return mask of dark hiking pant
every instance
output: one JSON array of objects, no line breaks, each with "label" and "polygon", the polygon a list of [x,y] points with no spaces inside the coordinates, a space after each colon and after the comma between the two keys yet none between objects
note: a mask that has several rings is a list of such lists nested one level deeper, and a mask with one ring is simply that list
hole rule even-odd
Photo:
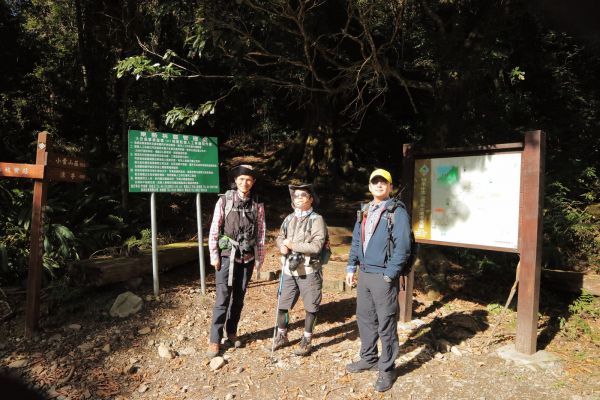
[{"label": "dark hiking pant", "polygon": [[[361,343],[360,358],[371,364],[378,363],[379,371],[385,372],[394,370],[394,362],[399,352],[399,341],[397,333],[397,325],[396,316],[398,308],[398,280],[394,280],[390,283],[384,281],[382,274],[374,273],[368,273],[361,271],[358,281],[357,294],[357,308],[356,313]],[[377,339],[381,339],[382,347],[380,356],[378,355]]]},{"label": "dark hiking pant", "polygon": [[210,336],[210,343],[219,343],[223,335],[223,328],[225,327],[227,333],[236,336],[247,287],[251,279],[254,267],[255,261],[253,260],[247,263],[235,263],[233,281],[232,287],[227,287],[230,263],[230,257],[221,257],[221,269],[216,272],[216,298],[213,313]]}]

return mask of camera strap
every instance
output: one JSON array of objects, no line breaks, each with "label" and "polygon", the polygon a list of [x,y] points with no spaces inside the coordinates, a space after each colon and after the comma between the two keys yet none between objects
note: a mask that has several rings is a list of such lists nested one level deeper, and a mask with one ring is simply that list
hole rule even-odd
[{"label": "camera strap", "polygon": [[228,281],[227,286],[231,287],[232,285],[233,287],[233,282],[235,263],[235,256],[237,252],[238,254],[239,248],[239,242],[230,238],[229,239],[230,244],[231,242],[232,247],[230,257],[228,276]]}]

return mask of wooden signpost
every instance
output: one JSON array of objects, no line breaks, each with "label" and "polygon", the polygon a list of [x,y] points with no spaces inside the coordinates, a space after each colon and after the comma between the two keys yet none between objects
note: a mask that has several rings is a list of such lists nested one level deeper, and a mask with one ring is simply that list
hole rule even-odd
[{"label": "wooden signpost", "polygon": [[29,266],[27,286],[26,327],[26,334],[30,334],[38,328],[39,319],[41,283],[43,267],[42,263],[44,238],[43,234],[44,210],[46,202],[47,189],[49,181],[64,182],[81,182],[87,179],[85,168],[89,165],[83,160],[55,153],[49,151],[51,141],[48,132],[39,132],[36,150],[36,164],[8,163],[0,161],[0,177],[15,178],[27,178],[34,179],[34,187],[32,208],[30,250]]},{"label": "wooden signpost", "polygon": [[[536,352],[541,263],[542,225],[545,147],[546,137],[543,131],[526,132],[523,143],[500,144],[468,149],[451,149],[432,152],[418,152],[409,144],[404,145],[403,179],[407,189],[403,193],[403,200],[412,219],[413,228],[417,243],[482,249],[516,253],[520,254],[519,283],[515,349],[529,355]],[[409,322],[412,317],[412,291],[414,275],[411,271],[399,295],[401,322]]]}]

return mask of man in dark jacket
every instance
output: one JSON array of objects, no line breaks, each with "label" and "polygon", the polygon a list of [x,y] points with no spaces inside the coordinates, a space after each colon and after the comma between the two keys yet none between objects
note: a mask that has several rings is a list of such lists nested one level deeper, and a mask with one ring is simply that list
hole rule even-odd
[{"label": "man in dark jacket", "polygon": [[[360,359],[345,366],[348,372],[355,373],[370,370],[379,370],[379,374],[374,386],[376,391],[383,392],[391,388],[395,380],[394,363],[399,351],[399,342],[397,332],[397,321],[399,276],[410,254],[411,241],[409,219],[404,207],[393,207],[392,202],[397,200],[390,199],[392,184],[391,173],[382,169],[377,169],[370,174],[369,189],[374,198],[363,210],[355,225],[347,270],[346,283],[352,286],[357,266],[360,270],[357,291],[357,320],[361,342]],[[378,355],[377,342],[380,338],[382,345],[381,355]]]}]

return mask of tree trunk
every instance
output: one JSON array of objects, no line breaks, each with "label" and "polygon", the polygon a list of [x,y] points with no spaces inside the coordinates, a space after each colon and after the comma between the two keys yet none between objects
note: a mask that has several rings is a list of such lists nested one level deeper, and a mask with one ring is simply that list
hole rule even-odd
[{"label": "tree trunk", "polygon": [[350,133],[340,134],[336,114],[326,100],[312,102],[313,106],[307,110],[303,128],[290,144],[275,154],[273,158],[273,167],[278,170],[285,179],[293,179],[317,184],[330,183],[351,173],[353,169],[355,155],[350,145]]}]

